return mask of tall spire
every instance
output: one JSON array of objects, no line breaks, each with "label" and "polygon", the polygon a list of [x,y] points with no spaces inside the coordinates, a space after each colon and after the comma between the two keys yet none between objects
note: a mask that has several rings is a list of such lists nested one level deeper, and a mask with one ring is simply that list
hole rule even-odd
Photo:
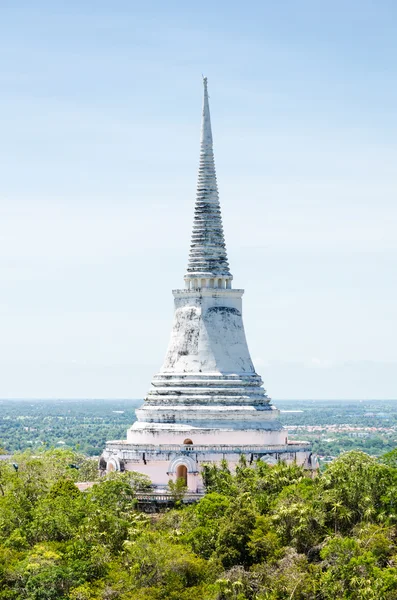
[{"label": "tall spire", "polygon": [[[223,230],[215,168],[207,83],[207,78],[203,77],[204,95],[202,117],[200,155],[197,190],[193,228],[188,266],[185,280],[188,287],[230,287],[232,277],[229,268]],[[207,281],[204,285],[203,280]]]}]

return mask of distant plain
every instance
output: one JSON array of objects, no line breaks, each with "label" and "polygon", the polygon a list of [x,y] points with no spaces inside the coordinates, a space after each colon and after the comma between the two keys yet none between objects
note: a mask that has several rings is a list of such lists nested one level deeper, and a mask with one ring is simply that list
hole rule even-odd
[{"label": "distant plain", "polygon": [[[1,399],[0,404],[0,445],[4,453],[50,447],[71,447],[91,456],[100,455],[107,440],[125,439],[127,430],[135,420],[135,410],[141,403],[142,399],[83,399],[79,400],[59,399],[23,399],[17,400]],[[347,450],[360,449],[372,455],[378,456],[397,446],[397,400],[275,400],[274,404],[281,410],[280,420],[289,429],[289,439],[309,439],[313,444],[313,450],[319,454],[322,460],[327,461]]]}]

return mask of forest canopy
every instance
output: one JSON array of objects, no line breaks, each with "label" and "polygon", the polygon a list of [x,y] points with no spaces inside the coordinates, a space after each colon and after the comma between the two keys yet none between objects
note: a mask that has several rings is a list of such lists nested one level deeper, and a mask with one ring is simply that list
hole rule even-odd
[{"label": "forest canopy", "polygon": [[73,600],[312,600],[358,599],[369,600],[397,600],[397,543],[396,530],[397,454],[395,450],[378,460],[358,451],[346,453],[331,463],[318,477],[311,479],[300,467],[281,464],[271,467],[260,461],[250,467],[242,460],[233,474],[226,464],[204,467],[207,495],[197,503],[186,506],[179,502],[172,508],[156,514],[147,514],[137,509],[136,494],[150,486],[150,480],[136,473],[113,474],[101,479],[87,491],[81,493],[74,482],[95,476],[95,463],[70,450],[56,449],[37,454],[26,452],[0,464],[0,598],[10,600],[52,600],[65,598]]}]

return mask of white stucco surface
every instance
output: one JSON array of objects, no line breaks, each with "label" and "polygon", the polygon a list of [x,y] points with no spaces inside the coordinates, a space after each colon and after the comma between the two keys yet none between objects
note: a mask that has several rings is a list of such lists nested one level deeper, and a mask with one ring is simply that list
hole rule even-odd
[{"label": "white stucco surface", "polygon": [[208,445],[217,444],[224,445],[250,446],[254,444],[265,446],[275,444],[282,444],[286,443],[287,433],[283,428],[275,430],[263,430],[259,429],[251,430],[244,429],[202,428],[196,428],[184,425],[170,426],[160,426],[156,424],[141,423],[136,427],[134,426],[127,431],[127,443],[156,445],[161,444],[182,444],[186,438],[191,439],[195,445]]},{"label": "white stucco surface", "polygon": [[216,178],[207,84],[205,79],[198,182],[191,244],[187,271],[184,278],[186,288],[173,290],[175,311],[170,340],[162,367],[153,378],[151,387],[143,404],[136,412],[137,420],[127,432],[127,440],[123,442],[109,442],[103,456],[108,469],[135,470],[148,475],[156,485],[165,487],[170,478],[175,478],[178,465],[186,467],[189,490],[202,488],[200,469],[205,462],[219,462],[224,457],[234,466],[243,454],[250,463],[260,457],[271,465],[278,461],[295,462],[313,469],[310,448],[306,443],[292,446],[288,443],[287,434],[278,420],[279,411],[272,406],[251,359],[244,330],[242,311],[243,290],[232,288],[232,279],[226,251]]}]

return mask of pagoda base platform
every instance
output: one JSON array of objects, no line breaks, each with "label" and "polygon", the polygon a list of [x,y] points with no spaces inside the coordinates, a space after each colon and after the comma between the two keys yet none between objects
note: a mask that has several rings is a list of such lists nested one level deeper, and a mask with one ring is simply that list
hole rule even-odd
[{"label": "pagoda base platform", "polygon": [[302,442],[278,444],[248,444],[246,435],[244,444],[231,443],[227,444],[220,443],[218,430],[218,443],[213,442],[192,444],[162,444],[158,442],[148,443],[130,443],[126,440],[108,441],[101,459],[101,467],[105,472],[116,471],[133,471],[148,475],[157,491],[166,491],[170,480],[174,481],[178,478],[183,478],[187,485],[189,492],[202,493],[204,489],[201,473],[204,464],[220,464],[224,459],[233,471],[243,454],[248,465],[260,459],[270,465],[275,465],[281,461],[287,464],[296,464],[314,472],[318,467],[317,461],[311,451],[311,445],[307,442]]},{"label": "pagoda base platform", "polygon": [[149,423],[136,421],[127,432],[127,442],[133,444],[170,444],[183,445],[188,438],[190,443],[196,445],[248,445],[279,445],[287,443],[287,432],[278,421],[268,421],[265,428],[253,428],[243,426],[239,429],[229,427],[219,428],[215,425],[211,427],[206,427],[182,423]]}]

